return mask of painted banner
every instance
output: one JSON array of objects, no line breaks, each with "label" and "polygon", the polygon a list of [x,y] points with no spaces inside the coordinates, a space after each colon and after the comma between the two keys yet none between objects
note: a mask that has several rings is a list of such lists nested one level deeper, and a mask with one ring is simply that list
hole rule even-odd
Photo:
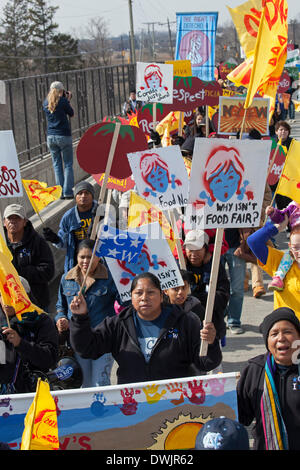
[{"label": "painted banner", "polygon": [[[221,96],[219,104],[219,113],[218,134],[229,135],[236,135],[241,128],[245,111],[244,107],[245,97],[229,97]],[[248,134],[251,129],[255,128],[263,135],[269,135],[269,98],[254,98],[252,104],[247,110],[243,130],[243,135]]]},{"label": "painted banner", "polygon": [[173,100],[173,64],[147,63],[137,62],[136,67],[137,72],[136,79],[136,92],[137,100],[146,103],[152,102],[167,103],[172,104]]},{"label": "painted banner", "polygon": [[0,131],[0,146],[1,150],[0,165],[0,198],[19,197],[23,197],[23,189],[19,164],[13,133],[11,130],[7,130],[3,131]]},{"label": "painted banner", "polygon": [[148,150],[143,152],[131,153],[127,155],[129,162],[139,195],[155,205],[160,209],[165,210],[185,206],[188,199],[188,176],[179,146],[175,145],[174,146],[162,147]]},{"label": "painted banner", "polygon": [[192,76],[192,71],[191,64],[190,60],[175,60],[173,61],[165,61],[166,64],[173,64],[173,75],[176,76],[182,76],[180,77],[188,76]]},{"label": "painted banner", "polygon": [[[50,391],[56,405],[59,443],[61,450],[162,450],[194,449],[197,435],[205,422],[217,417],[223,416],[234,420],[238,419],[236,388],[238,372],[228,373],[150,382],[146,382],[102,387],[59,391]],[[19,450],[24,426],[24,419],[34,397],[33,393],[2,396],[0,400],[1,412],[0,421],[0,441],[9,443],[12,449]]]},{"label": "painted banner", "polygon": [[214,81],[215,55],[215,44],[218,16],[218,12],[197,12],[187,13],[181,12],[176,14],[177,28],[175,60],[190,60],[192,68],[192,75],[197,77],[205,81]]},{"label": "painted banner", "polygon": [[219,64],[218,68],[220,77],[222,80],[226,80],[227,76],[236,66],[236,64],[228,62],[223,62]]},{"label": "painted banner", "polygon": [[135,262],[140,255],[146,236],[146,235],[131,231],[129,232],[106,225],[101,227],[98,244],[96,251],[96,255],[100,257],[108,257],[124,261]]},{"label": "painted banner", "polygon": [[189,201],[185,217],[185,228],[212,228],[257,227],[259,223],[267,173],[271,144],[271,140],[236,140],[196,138],[195,142],[190,179],[190,188]]},{"label": "painted banner", "polygon": [[182,278],[179,271],[178,266],[159,223],[155,223],[144,225],[135,229],[135,232],[147,235],[140,255],[137,261],[133,262],[126,260],[122,261],[105,257],[106,261],[119,293],[122,301],[126,301],[131,299],[130,289],[132,281],[136,275],[146,272],[151,272],[159,278],[162,290],[172,287],[176,287],[183,284]]}]

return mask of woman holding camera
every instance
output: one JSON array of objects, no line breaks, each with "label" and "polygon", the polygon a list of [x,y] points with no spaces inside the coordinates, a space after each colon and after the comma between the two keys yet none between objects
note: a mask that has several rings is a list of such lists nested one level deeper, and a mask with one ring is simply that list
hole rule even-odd
[{"label": "woman holding camera", "polygon": [[62,199],[73,199],[74,174],[73,169],[73,151],[71,130],[69,118],[75,114],[70,104],[71,92],[65,92],[62,83],[58,81],[51,83],[48,95],[43,104],[43,109],[47,119],[47,144],[52,157],[54,171],[56,184],[62,186]]}]

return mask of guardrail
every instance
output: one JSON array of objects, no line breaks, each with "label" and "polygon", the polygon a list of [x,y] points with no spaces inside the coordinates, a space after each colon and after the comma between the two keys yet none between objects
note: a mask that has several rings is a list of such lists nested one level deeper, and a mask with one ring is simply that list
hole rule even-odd
[{"label": "guardrail", "polygon": [[13,130],[20,166],[44,157],[48,152],[46,141],[46,119],[42,108],[42,104],[47,95],[51,82],[58,80],[64,84],[66,90],[70,90],[72,94],[71,104],[74,110],[74,116],[71,120],[72,134],[74,140],[79,139],[86,129],[93,124],[101,121],[103,117],[121,114],[123,104],[128,98],[130,89],[135,86],[135,64],[124,64],[120,65],[109,66],[76,70],[5,80],[6,96],[6,104],[0,104],[0,130]]}]

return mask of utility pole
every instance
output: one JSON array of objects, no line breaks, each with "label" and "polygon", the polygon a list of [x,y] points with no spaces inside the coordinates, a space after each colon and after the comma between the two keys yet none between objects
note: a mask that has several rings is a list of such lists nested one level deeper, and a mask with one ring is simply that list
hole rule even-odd
[{"label": "utility pole", "polygon": [[[155,47],[155,43],[154,26],[155,24],[159,24],[160,23],[152,22],[147,22],[142,24],[148,24],[148,30],[149,46],[152,50],[152,59],[154,62],[156,58]],[[152,46],[151,48],[150,33],[150,25],[152,25]]]},{"label": "utility pole", "polygon": [[132,0],[128,0],[129,11],[130,25],[130,35],[131,53],[131,57],[132,63],[136,63],[135,49],[134,30],[133,23],[132,4]]},{"label": "utility pole", "polygon": [[170,25],[169,18],[167,18],[168,30],[169,34],[170,50],[171,54],[171,58],[174,59],[174,52],[172,43],[172,39]]}]

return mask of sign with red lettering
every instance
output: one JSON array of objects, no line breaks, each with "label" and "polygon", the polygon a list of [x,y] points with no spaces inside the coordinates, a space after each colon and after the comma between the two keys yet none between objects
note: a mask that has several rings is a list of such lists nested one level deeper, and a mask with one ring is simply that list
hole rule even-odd
[{"label": "sign with red lettering", "polygon": [[[279,145],[277,149],[277,142],[273,139],[271,139],[272,143],[269,160],[269,164],[271,164],[271,166],[267,180],[268,185],[273,185],[277,183],[281,175],[282,170],[285,162],[286,154],[285,150],[287,149]],[[274,161],[273,162],[274,155],[275,157]]]},{"label": "sign with red lettering", "polygon": [[289,75],[286,71],[284,71],[280,79],[277,91],[277,93],[283,93],[287,91],[290,88],[291,84],[291,79]]},{"label": "sign with red lettering", "polygon": [[170,107],[170,111],[185,111],[197,108],[197,107],[206,105],[211,106],[218,105],[220,96],[222,96],[222,87],[215,81],[210,81],[206,82],[201,80],[197,77],[193,76],[194,77],[174,77],[173,94],[173,103]]},{"label": "sign with red lettering", "polygon": [[14,139],[13,134],[11,130],[7,130],[5,131],[0,131],[0,146],[1,150],[0,163],[0,198],[19,197],[23,197],[23,188],[18,158]]}]

